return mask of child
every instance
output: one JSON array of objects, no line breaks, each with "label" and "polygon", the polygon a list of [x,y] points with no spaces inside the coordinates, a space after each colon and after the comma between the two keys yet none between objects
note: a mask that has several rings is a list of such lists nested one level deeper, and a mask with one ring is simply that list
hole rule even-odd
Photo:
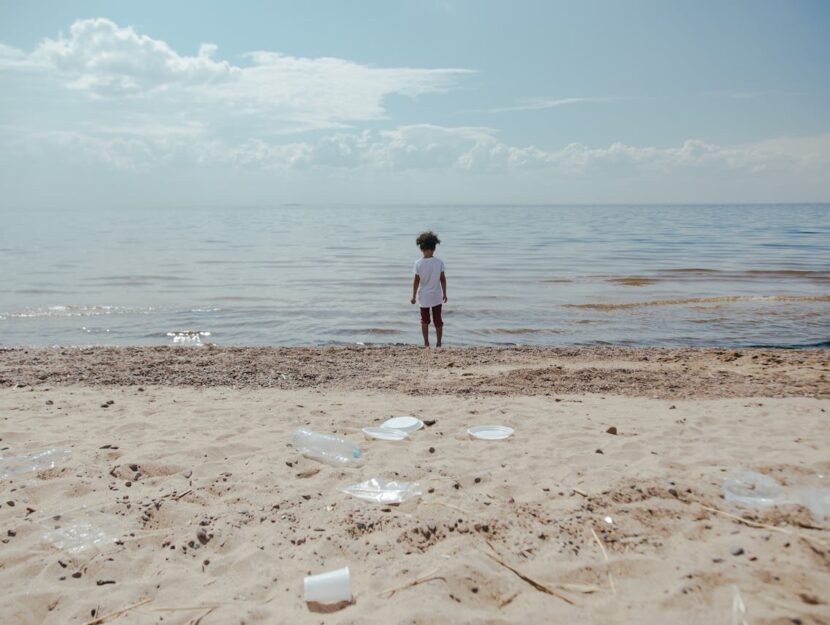
[{"label": "child", "polygon": [[447,303],[447,287],[443,261],[433,255],[436,247],[440,242],[438,236],[430,230],[422,233],[417,237],[416,242],[422,252],[423,257],[415,262],[414,267],[413,295],[411,301],[412,305],[416,303],[416,296],[420,307],[422,332],[425,348],[429,347],[429,335],[430,309],[432,312],[432,317],[436,332],[436,347],[441,347],[443,324],[441,315],[442,303]]}]

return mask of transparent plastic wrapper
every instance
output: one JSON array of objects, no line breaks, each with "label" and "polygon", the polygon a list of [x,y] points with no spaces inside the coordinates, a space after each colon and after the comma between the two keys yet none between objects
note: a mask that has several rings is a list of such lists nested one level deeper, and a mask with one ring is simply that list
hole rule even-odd
[{"label": "transparent plastic wrapper", "polygon": [[798,504],[806,507],[817,522],[823,525],[830,525],[830,480],[824,475],[820,474],[801,482],[798,486],[783,486],[771,477],[751,471],[742,471],[733,474],[724,481],[724,497],[727,502],[747,507],[763,507]]},{"label": "transparent plastic wrapper", "polygon": [[795,492],[796,499],[800,504],[809,509],[812,515],[817,522],[823,525],[830,527],[830,476],[819,474],[799,488]]},{"label": "transparent plastic wrapper", "polygon": [[830,526],[830,488],[810,488],[799,491],[799,500],[802,505],[809,509],[815,520],[823,525]]},{"label": "transparent plastic wrapper", "polygon": [[300,428],[293,433],[292,440],[292,445],[300,454],[331,465],[344,467],[357,464],[361,457],[361,450],[356,444],[342,437],[332,434],[315,432],[307,428]]},{"label": "transparent plastic wrapper", "polygon": [[398,504],[421,495],[418,483],[403,482],[392,480],[381,480],[373,477],[370,480],[340,488],[340,491],[366,501],[384,504]]},{"label": "transparent plastic wrapper", "polygon": [[78,553],[88,548],[112,543],[115,539],[102,529],[88,522],[80,521],[70,523],[56,529],[48,531],[42,536],[44,540],[51,543],[56,547],[70,553]]},{"label": "transparent plastic wrapper", "polygon": [[43,451],[23,456],[16,456],[0,458],[0,477],[6,478],[29,472],[39,471],[53,468],[65,460],[71,455],[71,451],[67,449],[51,448]]},{"label": "transparent plastic wrapper", "polygon": [[763,507],[796,503],[788,495],[786,490],[774,479],[765,475],[750,471],[740,471],[729,476],[724,483],[724,497],[727,502],[752,507]]},{"label": "transparent plastic wrapper", "polygon": [[89,508],[82,508],[67,513],[57,514],[53,516],[39,521],[40,526],[44,528],[43,540],[66,552],[75,554],[90,548],[102,547],[115,542],[115,532],[110,530],[113,526],[112,516],[98,510]]}]

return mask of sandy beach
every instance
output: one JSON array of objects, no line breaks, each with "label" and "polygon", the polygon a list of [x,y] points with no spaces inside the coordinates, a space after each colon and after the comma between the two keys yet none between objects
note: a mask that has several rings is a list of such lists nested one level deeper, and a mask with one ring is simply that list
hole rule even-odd
[{"label": "sandy beach", "polygon": [[[723,501],[723,479],[741,469],[758,471],[789,487],[805,484],[830,471],[830,356],[826,350],[732,350],[585,348],[459,348],[427,352],[413,348],[159,348],[0,349],[0,467],[13,458],[49,449],[68,450],[53,468],[9,475],[0,480],[0,622],[20,624],[155,623],[191,625],[275,623],[388,624],[627,623],[830,624],[830,529],[797,504],[750,510]],[[336,468],[302,457],[290,447],[291,432],[301,426],[341,434],[361,444],[364,461],[356,468]],[[314,612],[302,601],[302,577],[344,566],[351,567],[354,603],[334,612]],[[398,506],[370,505],[336,490],[373,477],[418,482],[423,495]],[[402,442],[365,441],[360,429],[400,414],[416,415],[429,425]],[[470,440],[467,427],[493,423],[514,427],[514,436],[498,443]],[[73,553],[66,531],[82,527],[99,543]]]}]

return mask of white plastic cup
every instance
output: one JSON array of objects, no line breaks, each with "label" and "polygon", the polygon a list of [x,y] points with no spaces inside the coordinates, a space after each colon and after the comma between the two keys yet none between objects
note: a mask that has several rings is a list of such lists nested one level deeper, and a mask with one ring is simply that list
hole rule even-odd
[{"label": "white plastic cup", "polygon": [[352,600],[352,594],[349,567],[314,575],[304,577],[304,597],[306,602],[314,602],[322,604],[332,604]]}]

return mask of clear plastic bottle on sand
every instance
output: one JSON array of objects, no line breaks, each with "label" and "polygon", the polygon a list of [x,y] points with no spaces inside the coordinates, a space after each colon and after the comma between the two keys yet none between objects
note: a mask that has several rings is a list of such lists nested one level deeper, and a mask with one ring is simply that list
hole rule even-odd
[{"label": "clear plastic bottle on sand", "polygon": [[342,437],[332,434],[315,432],[307,428],[300,428],[293,433],[292,440],[292,445],[299,453],[319,461],[335,466],[349,466],[357,464],[361,456],[360,448],[354,443]]}]

